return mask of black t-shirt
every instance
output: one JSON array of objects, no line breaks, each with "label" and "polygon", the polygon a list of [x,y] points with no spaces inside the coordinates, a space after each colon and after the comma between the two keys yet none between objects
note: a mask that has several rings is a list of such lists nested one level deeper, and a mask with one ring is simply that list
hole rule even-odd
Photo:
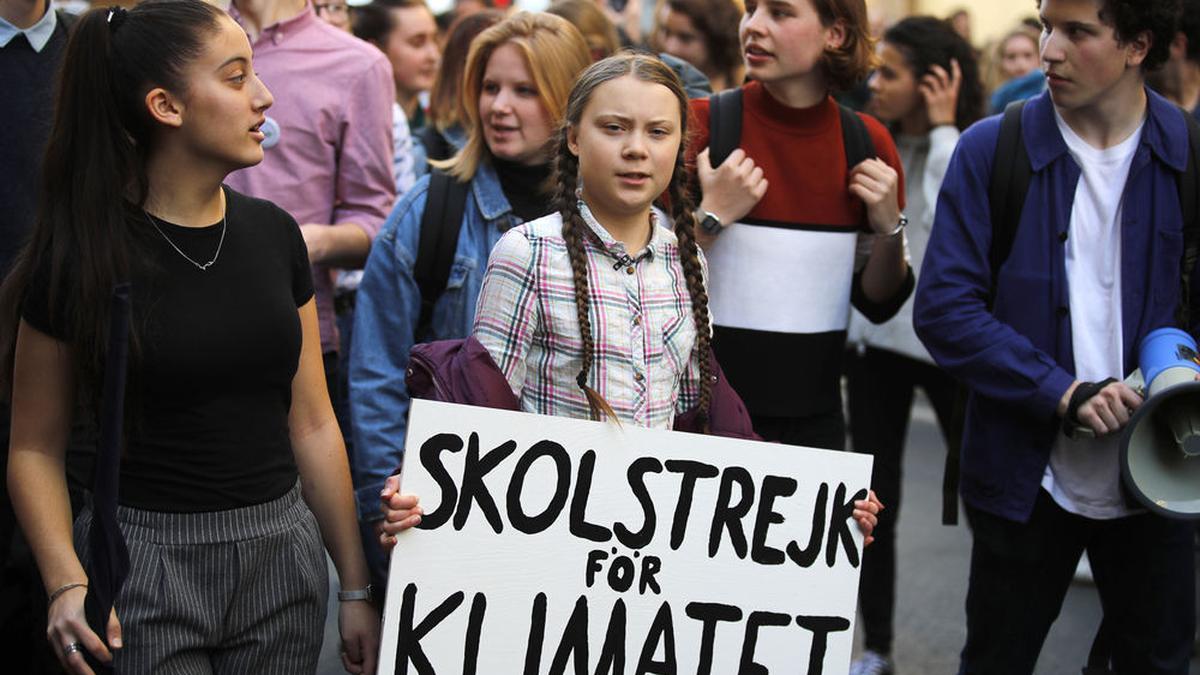
[{"label": "black t-shirt", "polygon": [[[133,406],[121,468],[120,503],[137,508],[170,512],[214,511],[262,503],[284,494],[298,479],[288,431],[292,381],[299,364],[301,329],[297,309],[314,296],[307,251],[295,219],[268,201],[253,199],[227,188],[226,223],[193,229],[155,220],[163,234],[154,231],[149,216],[131,217],[129,226],[142,234],[131,275],[133,328],[141,333],[140,350],[132,364],[129,404]],[[49,261],[45,261],[24,297],[23,317],[31,326],[64,341],[71,333],[63,303],[51,309],[48,300]],[[218,259],[203,272],[183,257],[166,239],[202,265],[213,257],[224,228],[225,232]]]}]

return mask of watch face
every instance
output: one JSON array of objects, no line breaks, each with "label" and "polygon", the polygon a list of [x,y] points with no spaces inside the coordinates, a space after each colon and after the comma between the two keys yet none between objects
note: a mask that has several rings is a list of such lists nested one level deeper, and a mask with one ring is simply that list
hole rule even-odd
[{"label": "watch face", "polygon": [[700,221],[699,225],[702,230],[711,235],[715,235],[719,233],[722,227],[720,222],[716,218],[711,215],[707,215],[704,219]]}]

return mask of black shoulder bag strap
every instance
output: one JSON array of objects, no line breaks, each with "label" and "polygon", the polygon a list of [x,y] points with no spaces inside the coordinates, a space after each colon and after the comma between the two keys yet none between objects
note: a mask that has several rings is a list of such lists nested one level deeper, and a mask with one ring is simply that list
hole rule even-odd
[{"label": "black shoulder bag strap", "polygon": [[[1003,114],[994,157],[988,196],[990,207],[992,241],[989,249],[990,283],[987,293],[987,304],[989,311],[994,303],[999,271],[1011,252],[1029,185],[1032,179],[1032,169],[1022,135],[1021,115],[1026,101],[1018,101],[1008,105]],[[965,423],[968,388],[958,382],[952,415],[946,435],[948,449],[943,476],[943,498],[942,521],[944,525],[955,525],[958,520],[958,483],[962,434]]]},{"label": "black shoulder bag strap", "polygon": [[434,126],[430,124],[414,133],[415,140],[424,146],[428,160],[447,160],[455,154],[455,150],[443,133]]},{"label": "black shoulder bag strap", "polygon": [[992,231],[992,241],[989,253],[991,284],[988,290],[988,303],[989,310],[994,303],[1000,269],[1011,253],[1029,185],[1032,179],[1032,168],[1023,138],[1021,117],[1026,101],[1018,101],[1008,105],[1002,118],[989,188],[989,197]]},{"label": "black shoulder bag strap", "polygon": [[1190,112],[1181,110],[1187,124],[1189,150],[1185,172],[1178,177],[1178,190],[1183,220],[1183,233],[1184,249],[1181,265],[1181,275],[1180,300],[1176,314],[1176,325],[1184,330],[1191,330],[1192,321],[1191,292],[1192,294],[1191,277],[1200,254],[1200,173],[1197,169],[1197,163],[1200,159],[1200,124]]},{"label": "black shoulder bag strap", "polygon": [[426,205],[421,219],[419,244],[413,277],[421,293],[421,310],[415,334],[418,339],[428,336],[435,303],[445,289],[453,262],[465,209],[465,202],[469,195],[468,184],[462,183],[440,170],[431,170]]},{"label": "black shoulder bag strap", "polygon": [[838,104],[840,115],[844,149],[848,172],[864,160],[877,157],[874,145],[866,125],[858,114],[848,107]]},{"label": "black shoulder bag strap", "polygon": [[719,166],[741,143],[743,95],[741,87],[716,93],[710,97],[710,110],[709,127],[710,131],[709,150],[710,163],[714,168]]}]

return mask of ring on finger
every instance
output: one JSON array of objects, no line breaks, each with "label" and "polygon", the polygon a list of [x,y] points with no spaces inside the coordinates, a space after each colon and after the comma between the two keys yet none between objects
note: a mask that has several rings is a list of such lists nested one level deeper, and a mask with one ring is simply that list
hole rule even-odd
[{"label": "ring on finger", "polygon": [[81,651],[81,645],[78,641],[74,641],[67,644],[63,647],[63,652],[64,656],[69,657],[71,654],[76,653]]}]

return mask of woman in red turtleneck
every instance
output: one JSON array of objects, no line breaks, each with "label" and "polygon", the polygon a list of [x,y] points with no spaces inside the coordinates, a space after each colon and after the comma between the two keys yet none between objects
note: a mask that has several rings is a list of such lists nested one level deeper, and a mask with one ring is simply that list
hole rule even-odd
[{"label": "woman in red turtleneck", "polygon": [[902,218],[903,183],[901,164],[889,132],[875,119],[861,115],[877,156],[847,167],[839,108],[829,93],[852,86],[866,75],[874,59],[863,0],[748,0],[739,31],[748,74],[754,81],[744,86],[741,145],[715,170],[708,159],[709,99],[691,102],[697,122],[693,145],[703,197],[698,217],[709,262],[715,351],[729,378],[748,406],[757,432],[765,438],[804,446],[843,449],[844,429],[839,383],[850,303],[878,322],[891,317],[911,292],[914,278],[906,261]]}]

